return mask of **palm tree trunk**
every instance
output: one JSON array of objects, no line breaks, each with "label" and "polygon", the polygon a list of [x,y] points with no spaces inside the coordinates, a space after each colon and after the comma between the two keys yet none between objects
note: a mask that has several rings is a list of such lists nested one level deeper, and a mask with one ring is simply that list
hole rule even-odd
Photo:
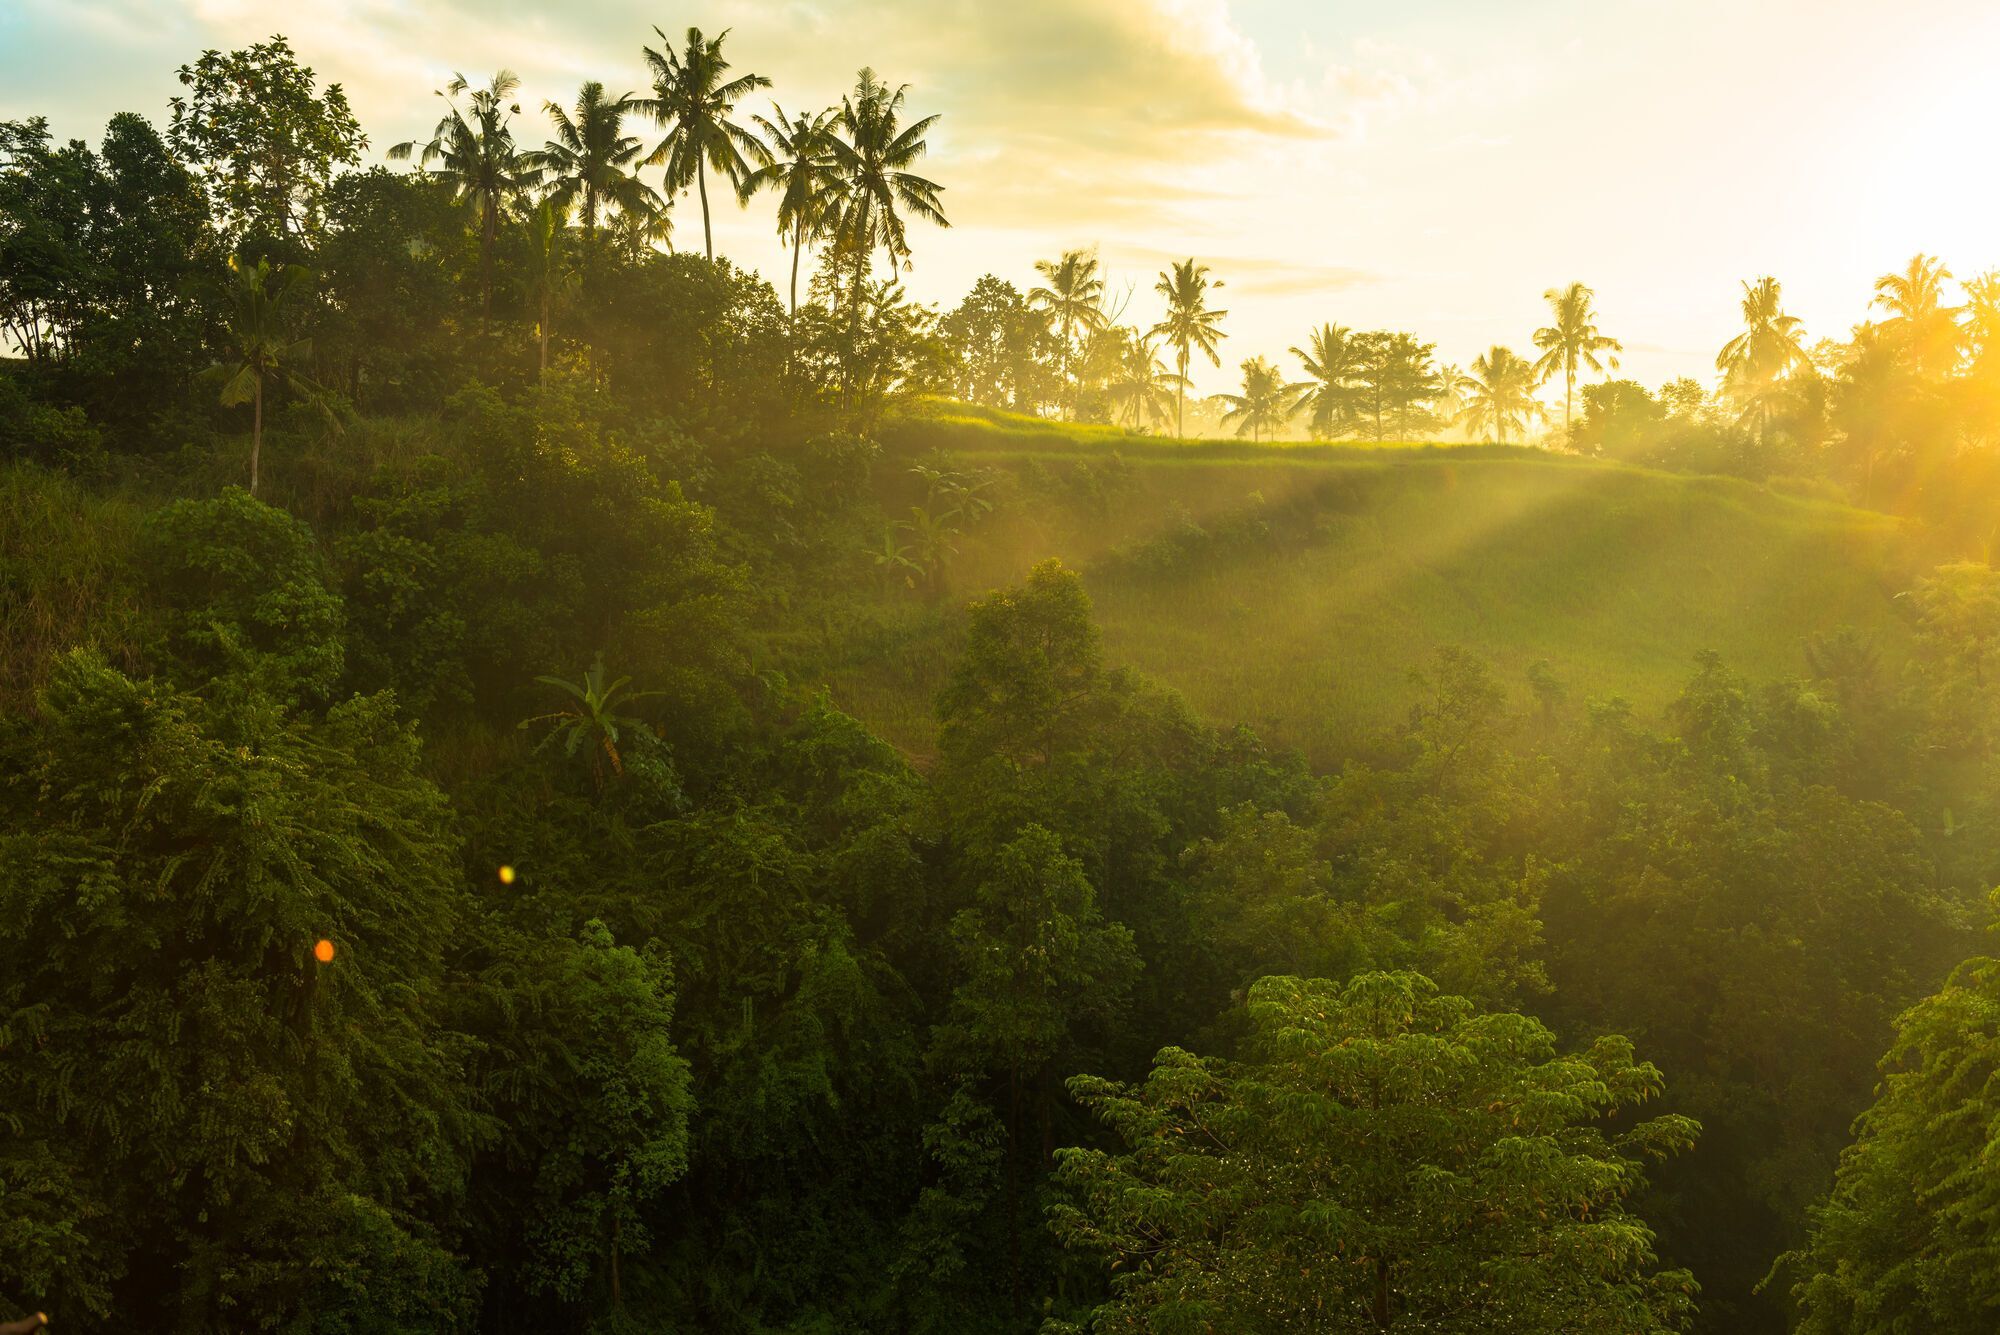
[{"label": "palm tree trunk", "polygon": [[547,371],[550,336],[550,320],[551,296],[545,284],[542,294],[539,327],[540,358],[538,379],[545,380]]},{"label": "palm tree trunk", "polygon": [[794,254],[791,266],[790,291],[790,314],[795,318],[797,309],[797,287],[804,226],[802,221],[795,225],[793,243]]},{"label": "palm tree trunk", "polygon": [[596,228],[597,201],[595,188],[586,182],[584,198],[584,222],[588,239],[594,240]]},{"label": "palm tree trunk", "polygon": [[1569,446],[1571,442],[1571,424],[1573,389],[1573,368],[1566,367],[1565,418],[1565,447]]},{"label": "palm tree trunk", "polygon": [[701,158],[697,155],[697,179],[703,214],[705,249],[707,259],[713,261],[713,250],[708,197],[706,193],[704,164]]},{"label": "palm tree trunk", "polygon": [[496,204],[489,194],[482,216],[481,275],[481,313],[482,329],[490,317],[493,264],[493,253],[497,239],[497,223]]},{"label": "palm tree trunk", "polygon": [[1176,439],[1184,439],[1184,403],[1186,372],[1188,358],[1186,346],[1182,345],[1178,361],[1179,380],[1176,389]]},{"label": "palm tree trunk", "polygon": [[261,443],[261,430],[263,387],[263,376],[255,377],[253,395],[253,438],[250,465],[250,495],[255,496],[258,490]]}]

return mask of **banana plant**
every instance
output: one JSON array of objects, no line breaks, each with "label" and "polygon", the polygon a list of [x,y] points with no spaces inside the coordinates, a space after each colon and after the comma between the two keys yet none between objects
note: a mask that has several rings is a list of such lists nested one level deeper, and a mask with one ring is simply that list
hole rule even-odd
[{"label": "banana plant", "polygon": [[606,684],[603,657],[599,652],[579,685],[555,676],[537,676],[536,681],[562,691],[572,698],[563,708],[521,721],[517,728],[525,730],[540,724],[554,724],[550,732],[537,747],[537,751],[560,740],[566,757],[573,758],[587,748],[591,757],[593,783],[600,792],[604,786],[607,763],[612,777],[623,777],[624,767],[619,745],[624,730],[644,727],[642,720],[617,712],[637,700],[661,694],[657,691],[626,692],[631,677],[625,676]]}]

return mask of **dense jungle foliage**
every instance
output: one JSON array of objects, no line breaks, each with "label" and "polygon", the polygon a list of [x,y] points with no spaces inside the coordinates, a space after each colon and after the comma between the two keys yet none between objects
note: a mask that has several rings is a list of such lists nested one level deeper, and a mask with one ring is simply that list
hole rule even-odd
[{"label": "dense jungle foliage", "polygon": [[[76,1331],[1280,1332],[1991,1331],[2000,1302],[1992,1158],[2000,1131],[2000,967],[1984,953],[2000,865],[2000,579],[1985,563],[1992,501],[1990,288],[1962,318],[1931,301],[1814,364],[1763,289],[1722,391],[1592,384],[1558,454],[1498,450],[1520,420],[1497,348],[1465,389],[1413,335],[1320,330],[1289,406],[1252,387],[1231,410],[1259,436],[1302,414],[1318,437],[1422,435],[1450,415],[1497,437],[1492,452],[1410,451],[1372,468],[1534,515],[1544,479],[1607,526],[1565,560],[1615,579],[1618,552],[1721,494],[1743,551],[1766,542],[1807,596],[1743,619],[1759,670],[1691,649],[1655,708],[1573,673],[1558,632],[1526,665],[1440,641],[1370,689],[1394,707],[1296,749],[1211,691],[1203,709],[1108,652],[1093,594],[1135,619],[1254,647],[1286,614],[1229,612],[1329,531],[1389,512],[1381,493],[1315,473],[1237,516],[1156,515],[1079,565],[1047,558],[1204,454],[1139,432],[1185,418],[1185,364],[1218,336],[1194,261],[1162,274],[1162,344],[1104,320],[1082,255],[1051,262],[1031,298],[994,277],[945,314],[910,304],[895,280],[945,196],[915,172],[928,124],[869,71],[838,108],[740,133],[720,37],[646,50],[654,97],[623,104],[590,83],[537,150],[508,78],[454,87],[437,131],[366,167],[361,127],[282,40],[195,61],[166,128],[121,114],[93,147],[25,121],[0,134],[0,533],[0,1316],[41,1310]],[[804,286],[662,245],[691,185],[702,202],[772,189]],[[871,657],[922,727],[885,742],[830,688]],[[1553,377],[1598,337],[1559,291]],[[1332,631],[1298,652],[1338,676],[1372,652]],[[1268,444],[1232,455],[1268,472],[1337,466]],[[1828,523],[1856,578],[1799,568]],[[644,121],[662,126],[663,192],[637,179]],[[1675,563],[1620,608],[1635,622],[1688,568]],[[914,623],[941,666],[906,690]]]}]

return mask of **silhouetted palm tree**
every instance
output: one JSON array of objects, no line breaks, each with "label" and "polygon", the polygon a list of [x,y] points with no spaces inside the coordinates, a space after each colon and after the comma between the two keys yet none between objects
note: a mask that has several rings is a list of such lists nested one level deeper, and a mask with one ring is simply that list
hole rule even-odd
[{"label": "silhouetted palm tree", "polygon": [[1236,435],[1240,437],[1247,433],[1257,441],[1265,431],[1275,432],[1291,414],[1295,405],[1287,402],[1305,385],[1284,382],[1279,368],[1260,356],[1242,362],[1243,394],[1220,396],[1232,406],[1223,419],[1223,425],[1237,422]]},{"label": "silhouetted palm tree", "polygon": [[1950,370],[1957,359],[1962,332],[1958,323],[1962,308],[1944,304],[1943,285],[1952,275],[1941,261],[1920,253],[1912,258],[1902,272],[1883,275],[1876,281],[1874,302],[1891,314],[1882,327],[1901,342],[1917,369],[1924,374],[1940,374]]},{"label": "silhouetted palm tree", "polygon": [[1351,330],[1328,322],[1313,332],[1309,339],[1310,351],[1294,346],[1289,350],[1301,360],[1309,379],[1296,387],[1302,392],[1291,408],[1291,413],[1309,412],[1309,430],[1315,438],[1333,439],[1350,428],[1358,412],[1358,395],[1353,379],[1363,367],[1363,349],[1354,339]]},{"label": "silhouetted palm tree", "polygon": [[1535,331],[1534,344],[1544,354],[1535,365],[1535,373],[1545,381],[1559,368],[1565,377],[1564,434],[1566,442],[1571,428],[1574,382],[1579,363],[1600,374],[1607,364],[1615,370],[1618,364],[1615,354],[1600,360],[1600,354],[1614,354],[1623,350],[1617,340],[1601,335],[1596,325],[1592,290],[1578,281],[1565,287],[1544,292],[1555,319],[1552,325]]},{"label": "silhouetted palm tree", "polygon": [[572,112],[549,100],[543,107],[556,126],[556,138],[548,141],[542,150],[526,155],[529,161],[544,172],[555,208],[566,217],[572,208],[579,208],[585,235],[595,238],[601,202],[608,202],[622,209],[643,211],[661,203],[658,194],[640,181],[633,167],[643,148],[640,138],[623,133],[624,117],[634,104],[631,94],[608,100],[601,82],[591,81],[583,84]]},{"label": "silhouetted palm tree", "polygon": [[706,171],[711,168],[725,175],[740,195],[750,169],[744,153],[756,151],[756,137],[730,119],[737,101],[756,89],[770,86],[769,78],[751,73],[724,81],[731,64],[721,53],[728,29],[710,40],[692,26],[686,32],[685,51],[678,53],[657,25],[654,30],[665,49],[641,48],[653,81],[655,97],[633,100],[632,108],[651,115],[667,132],[642,165],[664,165],[668,196],[695,182],[702,205],[706,256],[713,260],[711,216],[706,186]]},{"label": "silhouetted palm tree", "polygon": [[1532,365],[1508,348],[1497,345],[1472,362],[1472,373],[1459,383],[1465,399],[1462,417],[1473,432],[1491,431],[1498,443],[1505,443],[1510,429],[1524,431],[1528,423],[1546,415],[1533,393],[1540,379]]},{"label": "silhouetted palm tree", "polygon": [[1135,427],[1164,420],[1172,407],[1174,390],[1181,382],[1157,356],[1152,340],[1133,329],[1121,328],[1114,331],[1120,342],[1115,371],[1107,388],[1119,423]]},{"label": "silhouetted palm tree", "polygon": [[854,256],[853,299],[858,303],[871,255],[878,246],[888,251],[892,267],[910,254],[904,212],[948,228],[939,197],[943,187],[908,170],[927,152],[926,132],[940,119],[935,114],[905,126],[900,121],[908,85],[892,89],[878,81],[872,69],[861,69],[856,88],[844,98],[837,120],[840,133],[831,140],[839,198],[838,228],[844,251]]},{"label": "silhouetted palm tree", "polygon": [[1060,352],[1059,373],[1070,392],[1069,415],[1074,417],[1075,395],[1070,383],[1076,334],[1093,332],[1105,323],[1105,314],[1100,303],[1105,289],[1095,253],[1080,249],[1064,251],[1058,260],[1038,260],[1034,267],[1046,282],[1027,293],[1028,305],[1047,314],[1058,336]]},{"label": "silhouetted palm tree", "polygon": [[1781,285],[1769,275],[1754,282],[1743,282],[1742,315],[1745,329],[1720,350],[1715,366],[1733,381],[1776,378],[1809,361],[1802,343],[1804,334],[1802,321],[1782,311]]},{"label": "silhouetted palm tree", "polygon": [[805,244],[820,237],[831,220],[836,198],[837,181],[831,144],[836,113],[833,108],[810,116],[803,113],[788,119],[782,108],[773,102],[774,121],[752,115],[765,137],[753,151],[760,165],[744,181],[743,192],[746,197],[765,187],[778,191],[777,228],[791,248],[790,310],[796,316],[799,261]]},{"label": "silhouetted palm tree", "polygon": [[[482,322],[490,315],[494,247],[498,240],[500,219],[510,200],[539,184],[542,174],[538,164],[517,149],[507,121],[521,109],[512,99],[520,80],[511,70],[497,72],[487,87],[474,91],[468,100],[470,119],[454,100],[471,86],[460,73],[440,93],[450,108],[434,129],[432,139],[421,145],[419,165],[450,185],[455,198],[476,210],[480,221]],[[407,160],[420,146],[413,140],[391,146],[386,153],[391,160]]]},{"label": "silhouetted palm tree", "polygon": [[1804,332],[1802,321],[1782,311],[1781,284],[1767,275],[1753,283],[1744,281],[1741,307],[1744,330],[1720,349],[1715,367],[1724,374],[1725,386],[1743,407],[1743,418],[1756,420],[1760,439],[1784,394],[1780,382],[1799,369],[1811,366],[1803,344]]},{"label": "silhouetted palm tree", "polygon": [[1199,350],[1219,367],[1218,341],[1227,336],[1216,326],[1229,312],[1207,307],[1208,289],[1223,287],[1223,283],[1209,281],[1207,268],[1191,258],[1160,272],[1155,288],[1167,301],[1166,316],[1148,333],[1163,338],[1177,350],[1176,437],[1184,437],[1184,401],[1188,367],[1192,351]]}]

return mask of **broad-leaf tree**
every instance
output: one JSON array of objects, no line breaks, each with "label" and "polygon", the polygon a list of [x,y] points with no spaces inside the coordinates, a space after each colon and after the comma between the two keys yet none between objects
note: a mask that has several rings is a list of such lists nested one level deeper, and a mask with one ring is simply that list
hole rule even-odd
[{"label": "broad-leaf tree", "polygon": [[1698,1128],[1683,1116],[1633,1120],[1629,1112],[1662,1092],[1661,1074],[1615,1035],[1565,1055],[1542,1023],[1521,1014],[1486,1013],[1413,973],[1369,973],[1347,983],[1271,976],[1250,989],[1244,1059],[1229,1062],[1165,1048],[1141,1086],[1080,1075],[1070,1088],[1120,1138],[1123,1150],[1062,1150],[1057,1179],[1068,1197],[1051,1210],[1051,1225],[1066,1246],[1108,1264],[1111,1297],[1067,1332],[1258,1331],[1600,1332],[1604,1335],[1685,1330],[1693,1317],[1695,1282],[1685,1271],[1657,1270],[1652,1231],[1626,1204],[1644,1182],[1645,1161],[1688,1150]]},{"label": "broad-leaf tree", "polygon": [[1957,969],[1945,987],[1900,1016],[1875,1101],[1856,1123],[1857,1141],[1843,1156],[1830,1197],[1813,1209],[1809,1244],[1781,1261],[1778,1272],[1797,1275],[1791,1293],[1800,1312],[1799,1335],[1863,1335],[1874,1332],[1922,1331],[1929,1335],[1983,1335],[2000,1309],[2000,1268],[1995,1265],[1994,1219],[2000,1215],[2000,1177],[1991,1168],[2000,1138],[2000,961],[1977,957]]},{"label": "broad-leaf tree", "polygon": [[338,83],[318,91],[313,70],[299,65],[286,39],[280,37],[226,54],[211,49],[177,74],[188,94],[173,98],[169,141],[205,182],[219,220],[234,240],[253,230],[271,238],[316,238],[325,194],[337,167],[358,165],[367,142]]}]

